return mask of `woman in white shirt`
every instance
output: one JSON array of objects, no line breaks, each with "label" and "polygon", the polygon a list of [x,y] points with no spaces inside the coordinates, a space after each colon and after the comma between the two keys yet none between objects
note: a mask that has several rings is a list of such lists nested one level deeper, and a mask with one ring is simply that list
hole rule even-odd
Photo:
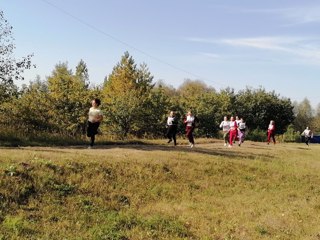
[{"label": "woman in white shirt", "polygon": [[313,134],[311,130],[310,131],[309,127],[305,127],[307,128],[302,132],[301,136],[304,136],[305,138],[305,144],[309,146],[309,141],[310,143],[311,138],[313,138]]},{"label": "woman in white shirt", "polygon": [[191,111],[188,111],[186,118],[184,121],[184,122],[186,125],[186,135],[189,141],[190,147],[193,148],[194,144],[194,136],[193,138],[194,125],[195,117],[193,116]]},{"label": "woman in white shirt", "polygon": [[243,119],[244,118],[241,118],[238,124],[238,134],[239,142],[238,144],[240,147],[243,142],[244,142],[245,136],[246,125]]},{"label": "woman in white shirt", "polygon": [[176,141],[177,125],[177,120],[174,112],[172,111],[171,111],[167,119],[167,133],[166,135],[168,139],[168,143],[170,143],[173,139],[175,147],[177,145]]},{"label": "woman in white shirt", "polygon": [[228,116],[224,116],[224,120],[221,122],[220,127],[220,129],[221,127],[223,132],[224,146],[227,146],[228,142],[229,132],[230,128],[230,124],[227,117]]},{"label": "woman in white shirt", "polygon": [[95,136],[98,132],[98,129],[100,124],[103,119],[103,115],[101,109],[100,111],[99,107],[101,103],[100,99],[96,99],[98,98],[94,99],[91,101],[92,106],[89,110],[88,117],[88,119],[87,136],[90,137],[90,144],[89,148],[92,148],[94,144],[95,140]]}]

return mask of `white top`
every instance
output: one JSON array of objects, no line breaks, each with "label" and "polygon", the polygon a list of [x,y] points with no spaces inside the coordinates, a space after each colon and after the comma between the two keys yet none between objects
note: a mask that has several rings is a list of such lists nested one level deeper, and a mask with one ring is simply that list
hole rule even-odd
[{"label": "white top", "polygon": [[229,121],[222,121],[220,125],[220,128],[222,128],[223,132],[228,132],[230,128],[230,126]]},{"label": "white top", "polygon": [[94,108],[92,107],[89,109],[88,118],[89,116],[88,121],[93,122],[97,122],[98,118],[103,115],[101,110],[98,108]]},{"label": "white top", "polygon": [[312,137],[313,134],[312,133],[310,129],[305,129],[302,133],[301,135],[304,135],[306,137]]},{"label": "white top", "polygon": [[193,117],[195,116],[192,116],[188,115],[186,121],[187,125],[186,123],[186,126],[192,126],[193,123],[195,118]]},{"label": "white top", "polygon": [[273,132],[274,128],[274,125],[273,124],[269,124],[268,129],[268,130],[272,130]]},{"label": "white top", "polygon": [[241,130],[244,130],[246,127],[245,122],[241,122],[238,124],[238,128]]},{"label": "white top", "polygon": [[167,120],[167,125],[169,126],[174,125],[174,123],[175,117],[173,117],[169,116]]},{"label": "white top", "polygon": [[231,121],[229,122],[230,128],[230,130],[235,130],[237,128],[237,124],[236,121]]}]

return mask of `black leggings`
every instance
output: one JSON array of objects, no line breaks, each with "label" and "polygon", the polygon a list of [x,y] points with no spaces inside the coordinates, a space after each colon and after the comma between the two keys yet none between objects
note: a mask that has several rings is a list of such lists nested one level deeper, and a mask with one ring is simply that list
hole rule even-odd
[{"label": "black leggings", "polygon": [[93,146],[95,141],[95,135],[99,132],[96,130],[98,130],[100,123],[101,122],[97,122],[93,123],[89,121],[88,120],[87,134],[88,138],[89,136],[91,140],[90,142],[90,146]]},{"label": "black leggings", "polygon": [[175,146],[176,144],[176,138],[177,126],[175,125],[170,125],[168,126],[167,135],[166,133],[167,138],[171,141],[173,139],[174,141]]}]

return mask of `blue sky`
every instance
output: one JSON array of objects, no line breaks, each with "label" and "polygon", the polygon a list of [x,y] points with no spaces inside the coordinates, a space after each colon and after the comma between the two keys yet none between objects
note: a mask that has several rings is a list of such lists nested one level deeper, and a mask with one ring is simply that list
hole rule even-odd
[{"label": "blue sky", "polygon": [[139,0],[9,0],[0,2],[6,18],[13,27],[16,47],[15,54],[17,59],[34,52],[33,63],[37,65],[36,69],[25,71],[26,83],[39,75],[43,79],[51,73],[57,63],[68,62],[69,68],[73,69],[82,58],[87,64],[91,83],[101,84],[105,76],[109,75],[125,51],[130,52],[137,64],[146,63],[155,80],[161,80],[177,88],[185,79],[200,80],[218,90],[228,87],[233,88],[237,91],[249,87],[255,89],[263,86],[267,91],[274,91],[284,97],[300,102],[307,96],[314,108],[320,102],[319,95],[320,83],[320,2],[315,0],[271,0],[267,1],[247,0],[163,0],[159,1]]}]

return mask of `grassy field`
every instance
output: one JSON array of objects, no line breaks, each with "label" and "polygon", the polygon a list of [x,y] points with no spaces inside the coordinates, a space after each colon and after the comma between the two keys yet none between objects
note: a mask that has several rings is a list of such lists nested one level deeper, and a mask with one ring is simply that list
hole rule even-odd
[{"label": "grassy field", "polygon": [[197,139],[197,146],[192,149],[187,147],[185,140],[178,146],[164,144],[165,140],[148,141],[143,144],[115,145],[102,145],[90,150],[83,147],[36,147],[0,148],[0,239],[133,239],[249,239],[320,239],[320,145],[312,145],[308,148],[305,144],[290,143],[271,145],[247,141],[241,147],[225,148],[220,140]]}]

